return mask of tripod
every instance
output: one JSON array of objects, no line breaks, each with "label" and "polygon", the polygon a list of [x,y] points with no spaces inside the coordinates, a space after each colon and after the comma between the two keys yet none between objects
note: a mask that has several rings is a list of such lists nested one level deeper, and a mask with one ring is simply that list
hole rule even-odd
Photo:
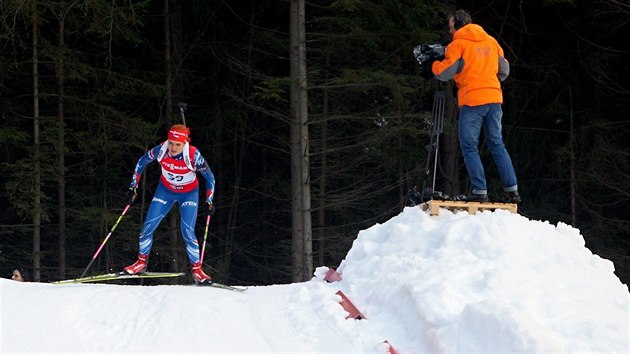
[{"label": "tripod", "polygon": [[[438,161],[439,154],[440,136],[443,132],[443,125],[445,110],[445,91],[443,82],[436,80],[437,84],[433,99],[431,128],[429,144],[424,147],[428,152],[426,166],[423,181],[422,190],[418,191],[415,185],[409,193],[409,199],[414,206],[433,199],[448,199],[448,197],[441,192],[436,192],[435,189]],[[432,173],[432,182],[430,187],[427,186],[431,171]],[[433,159],[433,166],[432,170],[430,164]]]}]

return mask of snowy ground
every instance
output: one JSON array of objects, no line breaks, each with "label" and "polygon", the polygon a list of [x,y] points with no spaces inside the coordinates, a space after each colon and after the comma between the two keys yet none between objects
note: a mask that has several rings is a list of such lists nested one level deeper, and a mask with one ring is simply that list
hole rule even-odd
[{"label": "snowy ground", "polygon": [[[322,280],[328,268],[320,267],[311,281],[298,284],[251,287],[244,293],[190,286],[133,286],[94,284],[58,285],[0,280],[0,353],[388,353],[388,342],[400,353],[630,353],[630,293],[614,274],[613,263],[589,252],[578,230],[564,224],[554,225],[501,211],[472,214],[442,211],[440,216],[429,216],[417,208],[408,208],[387,222],[360,232],[346,258],[338,268],[343,281],[330,283]],[[347,314],[339,303],[338,289],[344,292],[366,317],[360,320],[346,319]]]}]

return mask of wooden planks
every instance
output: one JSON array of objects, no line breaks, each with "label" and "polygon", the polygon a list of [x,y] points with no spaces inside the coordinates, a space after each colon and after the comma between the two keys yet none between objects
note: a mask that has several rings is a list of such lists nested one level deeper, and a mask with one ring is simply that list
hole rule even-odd
[{"label": "wooden planks", "polygon": [[488,202],[467,202],[461,201],[439,200],[430,200],[420,205],[422,209],[429,212],[431,216],[439,215],[439,209],[442,208],[454,211],[457,210],[463,210],[468,211],[469,214],[474,215],[479,210],[489,210],[504,209],[509,211],[512,213],[517,213],[517,204],[510,203]]}]

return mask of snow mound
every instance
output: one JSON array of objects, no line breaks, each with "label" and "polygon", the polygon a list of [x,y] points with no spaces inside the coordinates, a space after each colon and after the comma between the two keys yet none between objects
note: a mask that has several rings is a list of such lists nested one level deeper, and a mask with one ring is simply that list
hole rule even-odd
[{"label": "snow mound", "polygon": [[562,223],[555,226],[547,222],[533,221],[519,215],[500,210],[495,212],[485,211],[472,216],[465,212],[454,213],[442,210],[440,216],[430,216],[415,207],[406,209],[396,217],[361,232],[338,270],[343,275],[342,288],[366,317],[399,324],[402,331],[393,331],[389,337],[393,343],[405,343],[398,346],[401,352],[427,351],[448,353],[465,352],[518,352],[523,353],[546,352],[629,352],[629,289],[615,276],[613,263],[593,254],[587,248],[579,230]]}]

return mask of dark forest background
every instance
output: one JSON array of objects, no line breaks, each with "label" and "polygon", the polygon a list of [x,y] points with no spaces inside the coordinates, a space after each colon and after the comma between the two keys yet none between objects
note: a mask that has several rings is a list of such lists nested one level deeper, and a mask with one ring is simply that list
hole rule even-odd
[{"label": "dark forest background", "polygon": [[[192,144],[200,149],[216,175],[216,212],[210,224],[205,268],[216,280],[238,284],[267,284],[291,282],[291,224],[289,0],[165,0],[121,1],[87,0],[66,1],[0,0],[0,168],[0,269],[7,278],[14,267],[25,267],[39,282],[79,276],[123,210],[135,162],[147,150],[165,139],[167,127],[181,121],[177,102],[187,102],[186,121],[192,131]],[[306,30],[311,208],[314,265],[338,266],[359,231],[397,215],[407,203],[407,192],[424,179],[435,81],[423,79],[411,51],[417,44],[438,42],[446,33],[446,14],[462,7],[503,46],[512,73],[504,85],[504,137],[516,169],[523,201],[519,212],[532,219],[571,224],[580,229],[591,251],[615,263],[616,273],[626,285],[630,280],[630,179],[629,56],[630,4],[627,0],[452,1],[406,0],[306,1]],[[136,258],[138,233],[160,173],[155,163],[144,172],[139,199],[122,220],[90,270],[90,274],[117,271]],[[455,134],[456,112],[449,84],[437,188],[451,195],[469,192],[468,180],[460,158]],[[149,266],[152,271],[188,270],[175,207],[156,233]],[[482,151],[492,195],[501,190],[491,157]],[[205,224],[205,209],[201,207],[197,235],[202,240]]]}]

